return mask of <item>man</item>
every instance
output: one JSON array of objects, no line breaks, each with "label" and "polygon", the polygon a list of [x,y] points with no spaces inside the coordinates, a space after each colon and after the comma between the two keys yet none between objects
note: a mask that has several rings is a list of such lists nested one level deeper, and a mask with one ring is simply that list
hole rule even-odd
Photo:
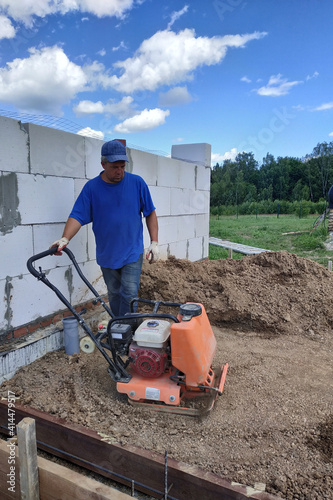
[{"label": "man", "polygon": [[145,218],[151,241],[146,257],[150,263],[156,262],[159,256],[158,237],[158,223],[155,208],[147,184],[140,176],[125,172],[125,166],[128,161],[125,146],[119,141],[113,140],[103,144],[101,151],[101,163],[103,170],[99,175],[86,183],[77,199],[66,223],[63,234],[61,239],[54,242],[51,247],[58,246],[57,254],[63,249],[75,235],[82,226],[91,222],[96,242],[96,259],[101,268],[107,288],[111,311],[117,316],[121,316],[130,311],[130,301],[138,295],[143,257],[143,236],[142,213]]}]

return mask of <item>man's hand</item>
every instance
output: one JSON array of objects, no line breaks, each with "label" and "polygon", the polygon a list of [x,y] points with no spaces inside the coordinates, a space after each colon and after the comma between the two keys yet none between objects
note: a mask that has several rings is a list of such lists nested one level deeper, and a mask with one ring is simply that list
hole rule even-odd
[{"label": "man's hand", "polygon": [[155,262],[159,259],[159,249],[158,242],[154,241],[152,241],[147,251],[146,255],[146,259],[150,261],[148,262],[151,264]]},{"label": "man's hand", "polygon": [[50,247],[51,248],[57,246],[58,248],[56,253],[55,251],[55,255],[62,255],[62,254],[61,250],[68,245],[69,241],[66,237],[62,237],[61,239],[55,241]]}]

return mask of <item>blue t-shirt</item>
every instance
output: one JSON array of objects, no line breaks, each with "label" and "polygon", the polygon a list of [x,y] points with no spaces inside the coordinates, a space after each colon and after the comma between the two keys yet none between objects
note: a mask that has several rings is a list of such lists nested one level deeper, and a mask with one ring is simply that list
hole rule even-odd
[{"label": "blue t-shirt", "polygon": [[84,225],[91,222],[96,241],[96,260],[100,266],[113,269],[118,269],[129,263],[136,262],[144,249],[143,240],[142,213],[145,218],[155,209],[148,186],[140,176],[126,172],[124,178],[118,183],[108,183],[102,180],[101,175],[97,176],[86,183],[75,203],[70,216]]}]

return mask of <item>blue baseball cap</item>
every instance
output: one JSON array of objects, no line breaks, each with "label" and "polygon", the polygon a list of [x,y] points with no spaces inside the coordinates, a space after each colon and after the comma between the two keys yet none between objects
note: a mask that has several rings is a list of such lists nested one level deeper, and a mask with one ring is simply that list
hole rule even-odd
[{"label": "blue baseball cap", "polygon": [[124,161],[128,162],[128,160],[126,152],[126,148],[120,141],[116,140],[111,140],[111,141],[104,143],[101,149],[101,154],[104,158],[105,156],[109,162]]}]

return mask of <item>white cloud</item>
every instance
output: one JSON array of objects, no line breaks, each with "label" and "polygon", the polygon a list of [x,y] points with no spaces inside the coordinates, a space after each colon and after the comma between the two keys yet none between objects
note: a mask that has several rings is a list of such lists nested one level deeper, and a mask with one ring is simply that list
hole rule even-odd
[{"label": "white cloud", "polygon": [[332,137],[333,137],[333,132],[329,133],[329,136]]},{"label": "white cloud", "polygon": [[241,82],[242,81],[246,83],[251,83],[251,80],[246,76],[245,76],[241,78]]},{"label": "white cloud", "polygon": [[129,133],[145,131],[153,129],[165,123],[165,118],[170,114],[169,110],[164,111],[160,109],[156,108],[151,110],[146,109],[131,118],[129,118],[114,127],[114,132],[125,133]]},{"label": "white cloud", "polygon": [[[81,66],[69,60],[63,49],[59,46],[29,49],[30,55],[24,59],[16,58],[0,69],[0,98],[3,102],[13,104],[24,111],[61,114],[61,107],[71,101],[79,92],[113,88],[117,91],[126,93],[127,97],[118,102],[110,101],[105,104],[101,102],[81,101],[74,110],[79,114],[98,113],[111,113],[123,120],[129,118],[139,120],[137,112],[132,104],[133,99],[127,95],[134,91],[153,90],[163,85],[172,85],[184,80],[190,80],[193,76],[193,71],[201,66],[219,64],[225,56],[229,47],[244,47],[249,41],[262,38],[266,33],[256,33],[241,35],[230,35],[222,37],[196,37],[194,30],[187,29],[177,33],[170,31],[160,31],[143,42],[133,57],[116,63],[116,67],[123,73],[119,76],[110,75],[105,65],[97,61],[85,66]],[[160,96],[164,106],[189,102],[191,97],[185,86],[177,86]],[[164,120],[166,116],[162,110],[146,110],[141,113],[149,113],[148,128],[150,122]],[[53,1],[49,4],[41,0],[35,9],[56,5]],[[88,5],[88,0],[83,1],[72,0],[71,5]],[[59,0],[56,6],[65,5],[65,0]],[[26,0],[24,7],[30,6],[30,0]],[[135,121],[125,125],[131,129]],[[6,0],[0,0],[0,7],[4,5]],[[94,0],[96,6],[100,4],[100,0]]]},{"label": "white cloud", "polygon": [[167,27],[168,30],[171,29],[172,25],[184,14],[188,11],[188,5],[186,5],[179,11],[174,11],[171,15],[171,19]]},{"label": "white cloud", "polygon": [[235,160],[235,159],[238,154],[237,148],[233,148],[228,152],[224,153],[223,155],[219,153],[212,153],[211,161],[212,165],[215,165],[217,163],[221,163],[225,161],[226,160]]},{"label": "white cloud", "polygon": [[165,107],[169,106],[185,104],[193,100],[188,91],[186,86],[182,87],[178,86],[179,87],[175,87],[164,93],[159,93],[159,105]]},{"label": "white cloud", "polygon": [[306,110],[306,106],[305,108],[304,106],[299,104],[300,105],[296,105],[292,106],[292,110],[293,109],[296,111],[300,112]]},{"label": "white cloud", "polygon": [[104,111],[104,105],[101,101],[95,102],[94,102],[87,100],[82,100],[84,101],[80,101],[78,105],[73,108],[73,110],[77,116],[92,114],[102,114]]},{"label": "white cloud", "polygon": [[81,135],[86,137],[90,137],[103,140],[104,138],[104,133],[100,131],[96,131],[90,128],[91,127],[87,127],[83,129],[82,129],[76,133],[79,135]]},{"label": "white cloud", "polygon": [[313,111],[319,111],[328,110],[333,108],[333,102],[327,102],[329,103],[325,103],[313,109]]},{"label": "white cloud", "polygon": [[119,50],[121,49],[125,49],[127,48],[124,42],[125,41],[121,41],[119,45],[114,47],[112,47],[112,51],[114,52]]},{"label": "white cloud", "polygon": [[34,17],[44,17],[48,15],[57,13],[64,14],[76,11],[88,13],[92,14],[98,17],[111,16],[122,18],[133,6],[135,0],[37,0],[0,0],[0,12],[16,21],[22,22],[28,26],[33,26]]},{"label": "white cloud", "polygon": [[87,100],[80,101],[78,105],[73,108],[76,115],[99,114],[109,114],[119,117],[117,118],[123,117],[121,118],[133,116],[137,112],[133,109],[132,104],[134,100],[131,96],[125,96],[120,101],[116,102],[113,100],[109,100],[105,105],[100,101],[94,102]]},{"label": "white cloud", "polygon": [[98,56],[99,54],[102,58],[103,57],[106,55],[106,51],[104,48],[97,52]]},{"label": "white cloud", "polygon": [[8,38],[9,39],[14,37],[16,32],[10,20],[10,19],[5,16],[0,14],[0,39]]},{"label": "white cloud", "polygon": [[170,85],[194,78],[192,72],[199,67],[205,65],[215,65],[221,62],[227,53],[227,49],[232,47],[237,48],[243,47],[250,41],[264,37],[267,33],[256,33],[241,35],[227,35],[222,37],[216,36],[211,38],[205,37],[196,37],[194,30],[186,29],[178,33],[166,30],[155,33],[151,38],[144,40],[134,56],[123,61],[116,62],[114,66],[122,72],[121,76],[112,75],[106,83],[121,92],[130,93],[136,90],[148,90],[153,91],[162,85]]},{"label": "white cloud", "polygon": [[62,105],[69,102],[77,93],[84,90],[87,83],[87,79],[81,67],[71,62],[60,47],[55,46],[53,47],[47,47],[40,50],[34,49],[29,49],[30,57],[25,59],[15,59],[11,62],[7,63],[6,67],[0,68],[0,100],[6,103],[14,104],[25,111],[37,111],[41,112],[59,114],[61,110]]},{"label": "white cloud", "polygon": [[311,75],[307,75],[306,79],[307,81],[313,79],[313,78],[317,78],[319,75],[320,74],[316,71]]},{"label": "white cloud", "polygon": [[286,78],[282,78],[281,74],[276,75],[271,76],[267,85],[255,90],[258,95],[265,96],[270,96],[277,97],[282,96],[288,94],[292,87],[304,82],[300,81],[293,81],[289,82]]}]

